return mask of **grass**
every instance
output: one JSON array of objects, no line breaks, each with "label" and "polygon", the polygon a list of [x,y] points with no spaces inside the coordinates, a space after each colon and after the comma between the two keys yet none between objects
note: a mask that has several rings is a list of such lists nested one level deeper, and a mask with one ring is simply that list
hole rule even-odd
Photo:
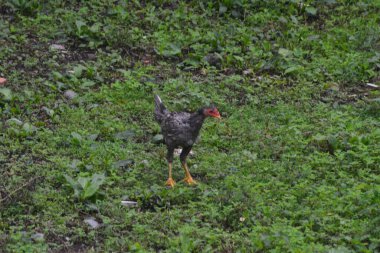
[{"label": "grass", "polygon": [[[0,247],[5,252],[342,252],[378,252],[380,245],[380,197],[379,178],[380,150],[379,91],[365,86],[367,82],[379,84],[379,1],[156,1],[76,1],[14,1],[0,2],[0,45],[0,76],[9,80],[0,90],[0,174]],[[153,119],[153,94],[160,94],[169,110],[194,110],[211,102],[216,104],[223,117],[222,121],[207,120],[189,163],[191,172],[199,184],[193,188],[179,182],[173,190],[163,186],[167,175],[164,145],[152,141],[161,129]],[[177,158],[172,175],[178,182],[184,175]],[[122,207],[121,200],[137,201],[138,207]],[[84,221],[90,217],[101,225],[95,229]],[[74,91],[74,97],[69,97],[67,91]]]}]

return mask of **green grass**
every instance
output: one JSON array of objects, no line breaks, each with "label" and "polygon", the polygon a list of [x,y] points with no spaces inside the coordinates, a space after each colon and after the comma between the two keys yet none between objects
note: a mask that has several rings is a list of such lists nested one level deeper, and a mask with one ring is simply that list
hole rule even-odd
[{"label": "green grass", "polygon": [[[0,91],[0,251],[11,252],[354,252],[377,252],[380,247],[380,173],[380,119],[379,91],[365,86],[367,82],[379,84],[380,53],[379,1],[202,1],[118,1],[35,1],[11,0],[0,4],[0,76],[9,79]],[[194,147],[195,156],[189,158],[190,170],[199,184],[192,188],[180,182],[172,190],[164,186],[167,175],[164,145],[151,141],[161,131],[153,119],[153,94],[159,94],[169,110],[193,110],[214,102],[224,118],[220,121],[208,119],[202,130],[200,140]],[[178,182],[185,176],[176,157],[173,174]],[[89,217],[96,219],[101,226],[93,230],[84,220]],[[138,207],[122,207],[121,200],[137,201]],[[77,97],[69,99],[63,94],[68,90],[76,91]],[[64,50],[54,48],[53,44],[64,45]]]}]

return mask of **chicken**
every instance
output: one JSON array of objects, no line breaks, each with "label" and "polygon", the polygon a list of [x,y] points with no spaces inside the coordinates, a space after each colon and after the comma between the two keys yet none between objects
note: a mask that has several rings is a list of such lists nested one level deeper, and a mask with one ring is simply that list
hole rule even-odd
[{"label": "chicken", "polygon": [[161,126],[161,130],[167,149],[167,159],[169,171],[169,177],[165,184],[171,188],[176,184],[172,177],[172,166],[174,149],[178,147],[182,147],[182,151],[180,157],[181,164],[185,172],[185,177],[183,181],[189,185],[196,184],[196,182],[192,177],[187,166],[186,159],[194,144],[198,136],[204,121],[207,117],[221,118],[219,111],[215,106],[204,107],[193,113],[181,112],[169,112],[164,105],[158,95],[155,95],[155,109],[154,113],[155,119]]}]

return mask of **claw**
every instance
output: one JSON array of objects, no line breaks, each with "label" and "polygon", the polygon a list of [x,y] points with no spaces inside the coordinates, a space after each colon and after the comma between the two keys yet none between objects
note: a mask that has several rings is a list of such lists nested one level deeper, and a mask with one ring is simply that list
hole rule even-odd
[{"label": "claw", "polygon": [[186,177],[182,180],[189,185],[195,185],[198,183],[190,176]]},{"label": "claw", "polygon": [[168,179],[165,184],[167,186],[173,188],[175,186],[175,182],[172,178],[168,178]]}]

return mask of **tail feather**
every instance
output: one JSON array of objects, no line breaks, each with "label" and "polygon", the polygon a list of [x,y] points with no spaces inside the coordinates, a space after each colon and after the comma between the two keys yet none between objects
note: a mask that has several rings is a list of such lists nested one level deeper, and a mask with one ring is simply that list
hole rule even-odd
[{"label": "tail feather", "polygon": [[164,115],[168,113],[168,112],[166,108],[162,102],[162,101],[158,95],[155,95],[155,110],[154,112],[155,120],[160,123],[162,122]]},{"label": "tail feather", "polygon": [[157,95],[154,96],[155,100],[155,104],[156,108],[160,108],[161,106],[162,105],[163,105],[161,98]]}]

